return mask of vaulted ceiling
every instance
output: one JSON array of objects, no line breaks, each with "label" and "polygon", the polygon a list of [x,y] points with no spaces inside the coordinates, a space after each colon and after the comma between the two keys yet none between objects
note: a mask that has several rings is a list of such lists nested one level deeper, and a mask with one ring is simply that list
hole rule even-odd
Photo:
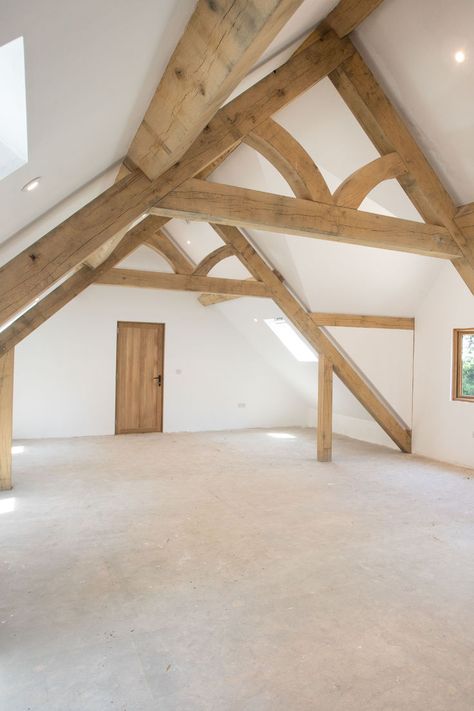
[{"label": "vaulted ceiling", "polygon": [[[19,0],[2,11],[1,44],[23,34],[25,41],[30,162],[0,183],[1,239],[0,259],[2,263],[112,183],[117,171],[113,168],[125,154],[158,81],[194,7],[193,0],[155,2],[140,0],[131,4],[122,0],[76,3],[47,0],[39,6]],[[354,40],[403,114],[458,204],[474,198],[474,142],[473,61],[458,65],[453,60],[454,50],[474,46],[474,4],[468,0],[417,0],[385,0],[356,32]],[[250,233],[310,309],[372,311],[374,303],[383,313],[412,314],[443,263],[432,258],[254,231]],[[273,117],[299,140],[316,162],[332,191],[350,173],[379,155],[328,79],[323,80]],[[336,5],[335,0],[305,0],[234,95],[283,62],[297,42]],[[268,162],[248,146],[242,145],[213,174],[210,180],[282,194],[292,195],[287,184]],[[375,189],[362,209],[413,219],[421,219],[395,180],[386,182]],[[173,220],[167,230],[196,261],[219,241],[207,225]],[[229,260],[215,269],[222,276],[242,276],[242,266]],[[21,186],[35,175],[42,175],[42,186],[32,194],[21,193]]]},{"label": "vaulted ceiling", "polygon": [[[469,38],[461,33],[470,9],[460,0],[457,15],[450,9],[444,26],[442,6],[425,5],[436,17],[432,33],[423,32],[422,16],[401,0],[302,2],[298,0],[218,4],[208,0],[198,3],[181,41],[176,44],[193,7],[168,3],[158,19],[158,32],[140,35],[145,18],[153,23],[153,7],[100,5],[100,12],[112,8],[114,13],[98,22],[84,8],[62,6],[63,14],[44,11],[33,17],[11,9],[5,28],[5,42],[22,34],[25,40],[30,154],[28,163],[1,182],[0,203],[6,213],[0,263],[19,255],[2,268],[3,320],[33,305],[2,334],[4,350],[46,317],[90,283],[168,286],[172,288],[224,289],[224,293],[269,296],[320,354],[320,375],[335,373],[403,451],[411,450],[411,431],[325,330],[316,325],[311,310],[412,315],[441,267],[435,256],[449,258],[473,293],[474,255],[472,237],[455,217],[456,205],[470,198],[472,140],[472,109],[461,86],[473,76],[470,63],[453,61],[457,49],[469,55]],[[145,241],[162,243],[178,274],[158,276],[108,269]],[[235,254],[260,283],[203,278],[211,267],[192,266],[219,244],[219,238],[226,244],[217,253]],[[138,49],[126,69],[116,51],[118,37],[124,33]],[[248,274],[234,257],[217,267],[222,276],[244,279]],[[459,170],[446,133],[447,122],[461,147]],[[126,150],[128,177],[109,190]],[[403,119],[450,191],[449,196],[404,125]],[[41,174],[41,188],[33,193],[21,192],[21,185]],[[328,18],[299,50],[302,39],[334,8]],[[70,273],[68,281],[44,299],[45,291]],[[31,248],[30,243],[63,221],[58,228]],[[401,112],[400,119],[383,94],[384,90]],[[63,222],[97,194],[100,198]],[[159,87],[145,114],[149,99],[161,74]],[[359,24],[353,43],[344,37]],[[434,76],[443,83],[443,103],[441,99]],[[436,40],[440,25],[449,31]],[[156,232],[165,223],[168,237]],[[237,227],[246,227],[251,241]],[[51,43],[44,41],[52,27]],[[127,262],[141,259],[137,252]]]}]

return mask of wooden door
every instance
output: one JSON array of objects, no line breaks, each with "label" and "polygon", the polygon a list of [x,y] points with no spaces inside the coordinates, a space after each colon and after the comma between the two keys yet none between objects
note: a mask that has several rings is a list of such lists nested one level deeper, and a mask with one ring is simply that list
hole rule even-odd
[{"label": "wooden door", "polygon": [[164,352],[164,324],[159,324],[132,322],[117,322],[117,361],[116,384],[116,417],[115,434],[149,432],[161,432],[163,415],[163,374]]}]

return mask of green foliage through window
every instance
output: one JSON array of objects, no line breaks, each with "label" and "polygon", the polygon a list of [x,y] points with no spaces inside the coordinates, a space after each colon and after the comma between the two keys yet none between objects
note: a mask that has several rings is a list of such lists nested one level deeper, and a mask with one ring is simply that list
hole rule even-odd
[{"label": "green foliage through window", "polygon": [[462,340],[461,356],[462,360],[462,384],[461,395],[464,397],[474,397],[474,333],[462,333]]}]

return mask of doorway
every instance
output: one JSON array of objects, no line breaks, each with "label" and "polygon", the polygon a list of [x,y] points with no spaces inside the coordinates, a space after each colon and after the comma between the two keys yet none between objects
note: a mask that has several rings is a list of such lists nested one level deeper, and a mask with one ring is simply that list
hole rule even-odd
[{"label": "doorway", "polygon": [[116,395],[115,434],[154,432],[163,432],[163,385],[164,343],[164,324],[133,322],[117,322]]}]

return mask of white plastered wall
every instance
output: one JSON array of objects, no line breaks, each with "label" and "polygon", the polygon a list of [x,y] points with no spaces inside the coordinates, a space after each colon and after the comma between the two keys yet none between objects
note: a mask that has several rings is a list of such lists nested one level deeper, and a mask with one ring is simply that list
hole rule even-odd
[{"label": "white plastered wall", "polygon": [[58,437],[114,434],[116,326],[118,320],[165,322],[164,431],[214,430],[244,427],[270,427],[306,424],[306,404],[299,395],[235,330],[218,312],[203,308],[196,300],[197,294],[102,286],[92,286],[38,329],[16,348],[14,399],[14,434],[15,438]]},{"label": "white plastered wall", "polygon": [[[279,309],[269,300],[244,298],[205,309],[198,303],[196,294],[116,287],[94,286],[87,290],[22,342],[16,349],[14,414],[14,436],[21,438],[112,434],[114,429],[116,324],[120,319],[166,323],[164,431],[205,430],[250,427],[269,427],[299,425],[316,426],[317,363],[298,363],[264,323],[264,318],[281,315]],[[407,422],[411,421],[411,372],[412,334],[408,332],[350,329],[332,329],[333,334]],[[392,443],[343,385],[336,380],[334,426],[336,432],[384,444]]]},{"label": "white plastered wall", "polygon": [[474,298],[451,264],[446,264],[418,310],[416,316],[414,411],[414,453],[443,461],[474,468],[474,403],[451,400],[452,374],[452,333],[454,328],[474,327]]}]

